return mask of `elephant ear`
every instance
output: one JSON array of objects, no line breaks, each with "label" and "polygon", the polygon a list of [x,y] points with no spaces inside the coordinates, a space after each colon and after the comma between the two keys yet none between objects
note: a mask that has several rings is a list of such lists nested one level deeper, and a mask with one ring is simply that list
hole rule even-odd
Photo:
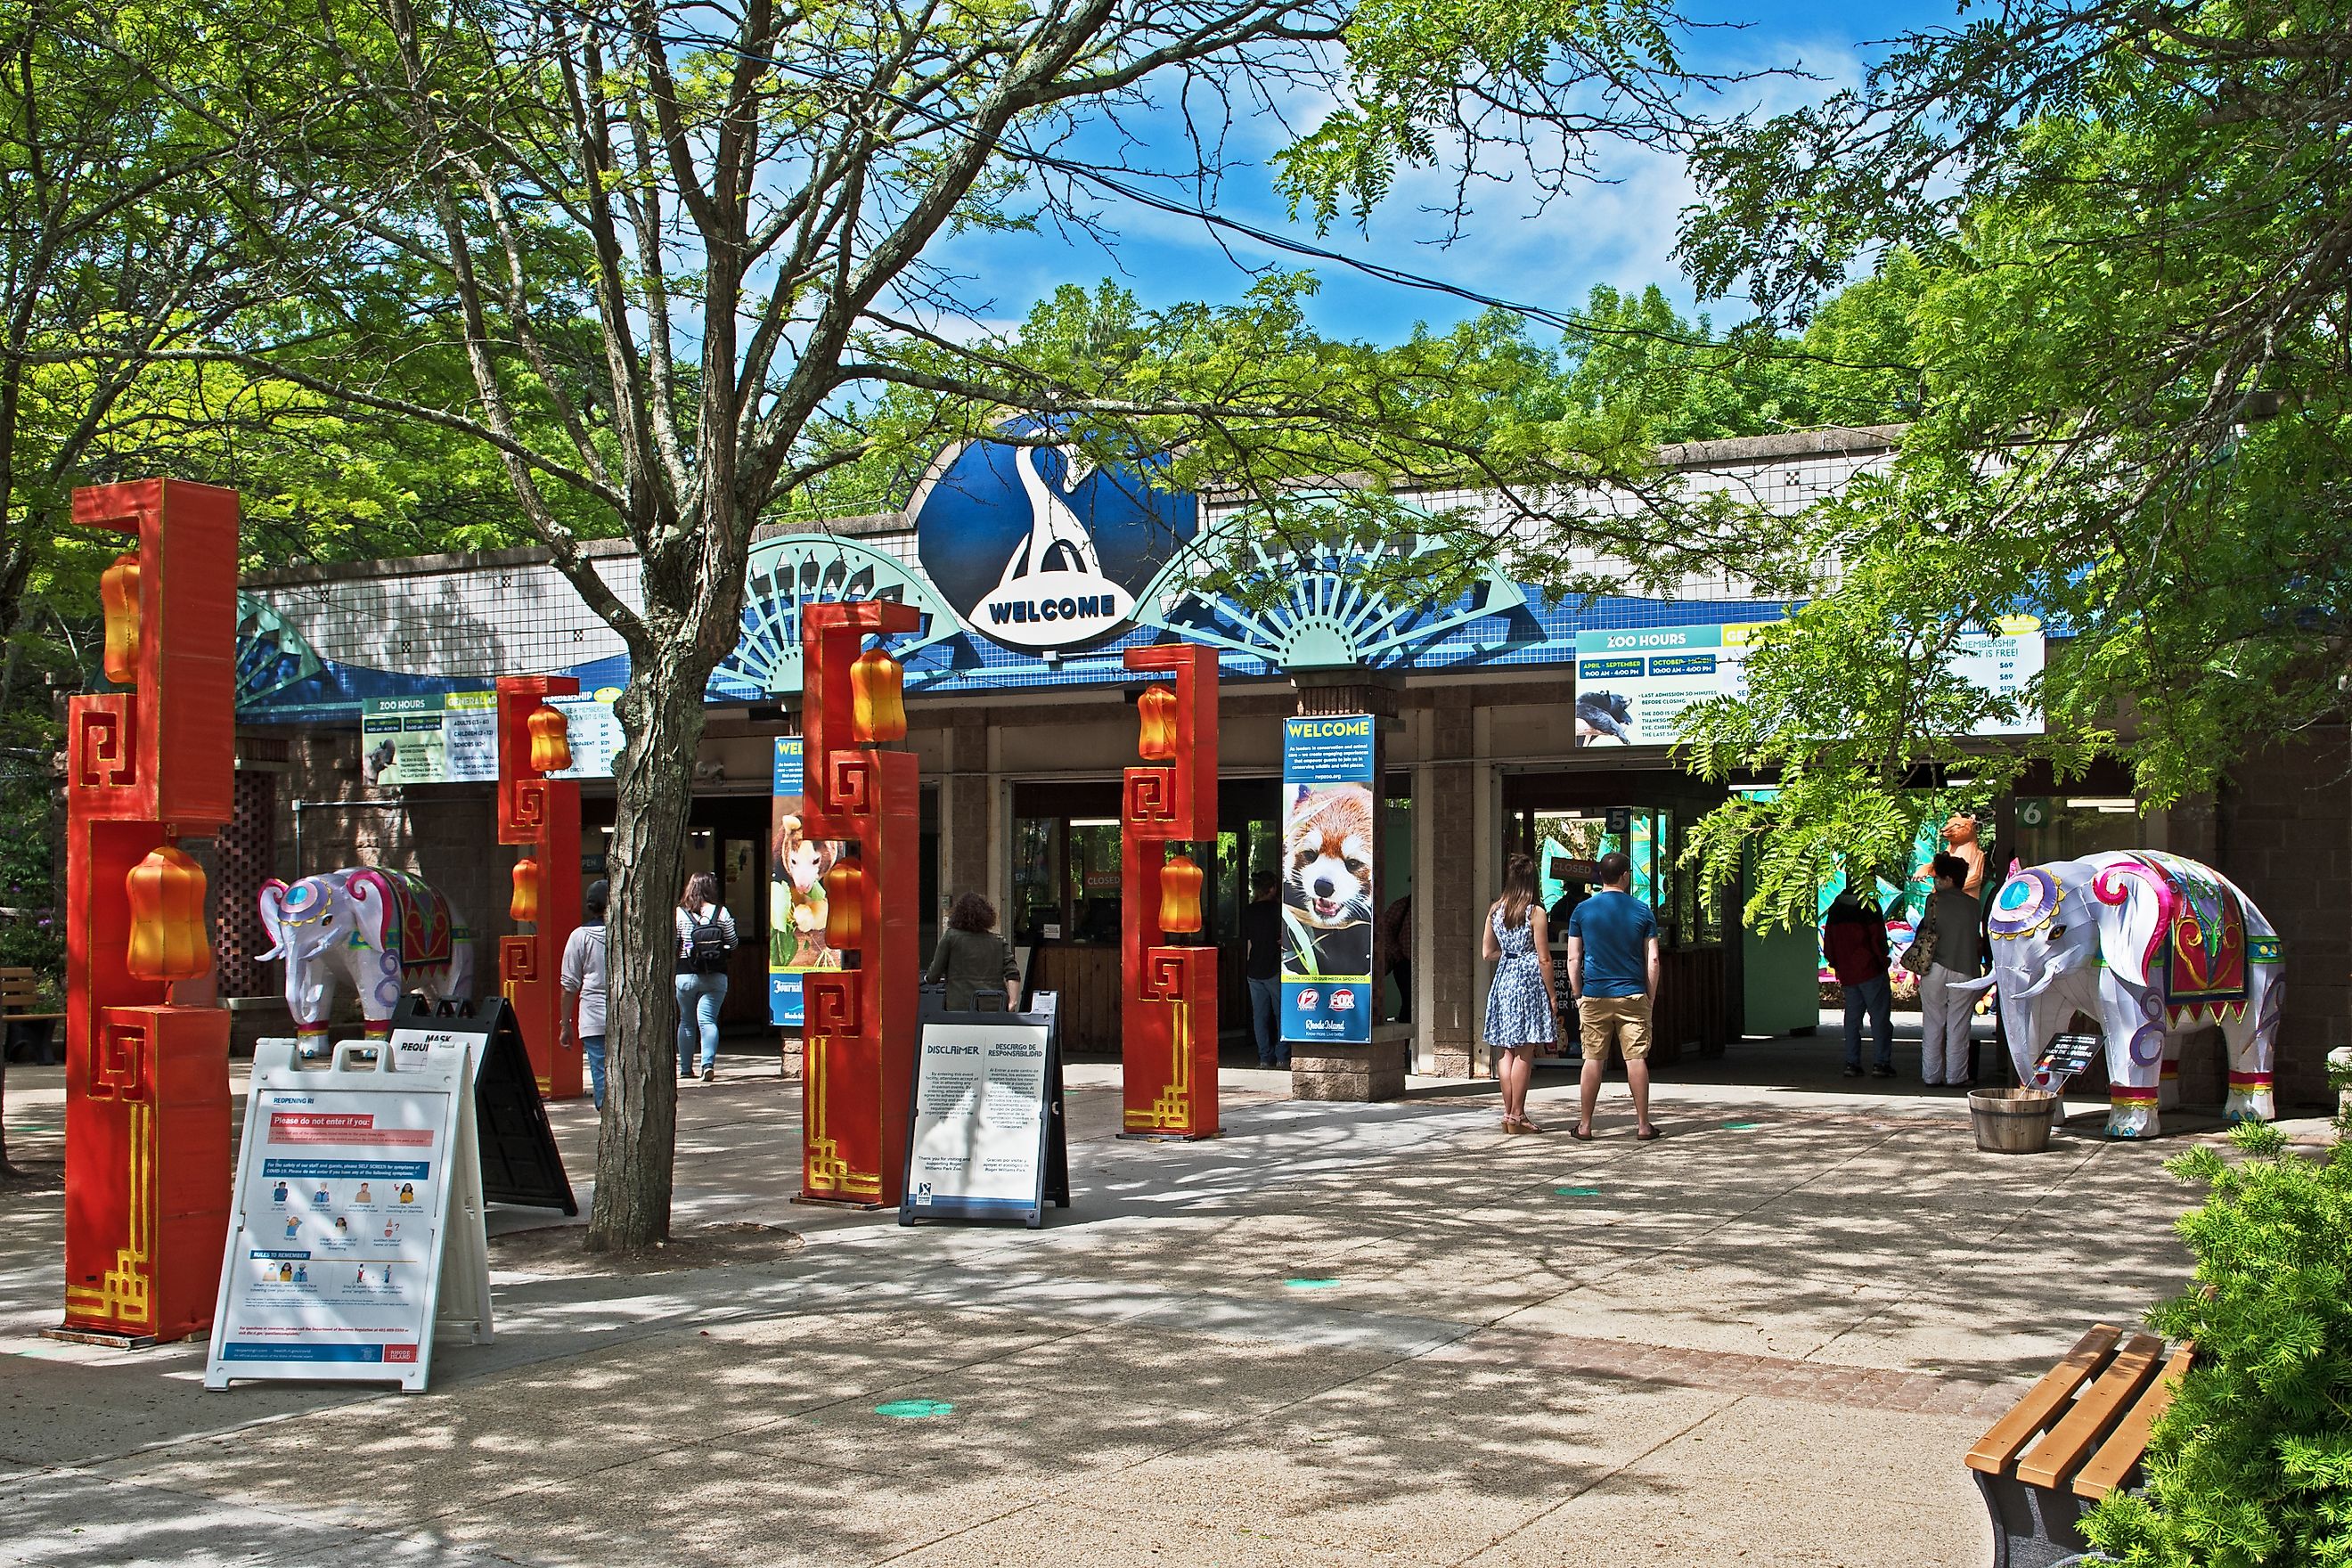
[{"label": "elephant ear", "polygon": [[344,881],[344,890],[351,900],[359,930],[370,944],[380,950],[397,945],[396,932],[394,941],[387,944],[385,933],[394,921],[396,905],[394,891],[384,876],[374,868],[363,868],[350,872]]},{"label": "elephant ear", "polygon": [[263,883],[258,890],[257,900],[259,916],[272,943],[268,951],[258,955],[254,962],[269,962],[285,956],[283,905],[289,886],[282,880],[272,879]]},{"label": "elephant ear", "polygon": [[2097,907],[2084,913],[2098,918],[2102,960],[2110,971],[2131,984],[2144,986],[2152,983],[2158,952],[2172,925],[2178,906],[2178,894],[2168,875],[2160,868],[2135,857],[2122,857],[2097,869],[2089,884]]}]

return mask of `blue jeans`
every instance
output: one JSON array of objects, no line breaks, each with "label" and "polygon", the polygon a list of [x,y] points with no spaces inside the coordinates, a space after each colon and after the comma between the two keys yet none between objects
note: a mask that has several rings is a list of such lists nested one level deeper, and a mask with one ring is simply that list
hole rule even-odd
[{"label": "blue jeans", "polygon": [[581,1036],[580,1042],[590,1078],[593,1103],[600,1111],[604,1106],[605,1091],[605,1035]]},{"label": "blue jeans", "polygon": [[1867,1008],[1874,1037],[1876,1067],[1892,1067],[1893,1041],[1891,1014],[1891,977],[1883,973],[1875,978],[1843,986],[1844,1000],[1845,1066],[1858,1069],[1861,1065],[1864,1014]]},{"label": "blue jeans", "polygon": [[681,1076],[691,1075],[696,1069],[695,1053],[698,1033],[700,1068],[711,1069],[718,1051],[719,1009],[729,987],[729,976],[722,973],[677,974],[675,983],[678,1006],[677,1046]]},{"label": "blue jeans", "polygon": [[1286,1067],[1290,1064],[1288,1045],[1279,1037],[1280,997],[1280,982],[1278,978],[1248,977],[1247,982],[1250,999],[1253,1032],[1260,1067]]}]

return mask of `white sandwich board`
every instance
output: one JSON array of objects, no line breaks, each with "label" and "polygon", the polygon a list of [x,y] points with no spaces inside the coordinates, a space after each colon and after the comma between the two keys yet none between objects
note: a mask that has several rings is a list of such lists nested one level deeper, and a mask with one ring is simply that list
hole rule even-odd
[{"label": "white sandwich board", "polygon": [[491,1337],[485,1217],[474,1107],[474,1037],[415,1027],[394,1030],[388,1043],[342,1042],[325,1066],[305,1066],[292,1039],[257,1043],[236,1173],[235,1202],[205,1379],[208,1390],[254,1379],[395,1382],[407,1393],[427,1386],[436,1324],[461,1326],[477,1343]]}]

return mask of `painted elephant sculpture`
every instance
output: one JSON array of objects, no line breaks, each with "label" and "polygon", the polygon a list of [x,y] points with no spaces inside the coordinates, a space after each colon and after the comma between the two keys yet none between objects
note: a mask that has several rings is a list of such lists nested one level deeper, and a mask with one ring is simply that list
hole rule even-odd
[{"label": "painted elephant sculpture", "polygon": [[2178,1104],[2177,1068],[2182,1041],[2192,1030],[2218,1026],[2229,1053],[2227,1117],[2232,1121],[2270,1121],[2274,1115],[2271,1073],[2284,994],[2280,938],[2260,910],[2223,876],[2205,865],[2162,852],[2135,849],[2014,869],[1995,895],[1988,917],[1994,973],[1957,989],[1996,988],[2009,1047],[2021,1082],[2057,1088],[2035,1070],[2038,1057],[2077,1011],[2100,1019],[2110,1088],[2109,1137],[2143,1138],[2158,1132],[2160,1108]]},{"label": "painted elephant sculpture", "polygon": [[436,999],[469,997],[473,968],[473,938],[444,895],[414,875],[375,868],[348,868],[288,883],[274,879],[264,884],[258,897],[260,917],[274,943],[262,960],[283,959],[287,964],[284,995],[300,1037],[323,1037],[334,1008],[339,983],[348,979],[360,999],[370,1036],[386,1033],[391,1014],[403,994],[415,989]]}]

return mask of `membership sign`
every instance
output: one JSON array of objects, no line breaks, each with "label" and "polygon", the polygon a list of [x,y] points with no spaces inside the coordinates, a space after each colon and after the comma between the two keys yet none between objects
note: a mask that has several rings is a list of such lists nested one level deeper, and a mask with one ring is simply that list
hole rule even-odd
[{"label": "membership sign", "polygon": [[[1717,697],[1747,695],[1745,666],[1759,629],[1771,622],[1583,630],[1576,633],[1576,745],[1669,745],[1683,738],[1682,715],[1693,704]],[[2011,616],[1955,639],[1949,666],[1955,677],[1996,696],[2022,699],[2043,668],[2045,649],[2042,623],[2032,616]],[[2041,733],[2041,714],[2029,704],[2010,722],[1980,725],[1981,735]]]},{"label": "membership sign", "polygon": [[933,1218],[1022,1218],[1037,1226],[1048,1197],[1068,1204],[1066,1163],[1051,1014],[961,1014],[923,1025],[916,1071],[901,1224]]},{"label": "membership sign", "polygon": [[236,1215],[228,1237],[205,1382],[208,1389],[260,1378],[397,1382],[404,1391],[422,1391],[429,1375],[435,1322],[444,1300],[480,1341],[489,1334],[486,1238],[472,1106],[474,1068],[469,1040],[402,1028],[384,1046],[341,1045],[331,1068],[302,1067],[293,1040],[264,1040],[257,1044],[236,1185]]},{"label": "membership sign", "polygon": [[1282,1037],[1286,1041],[1362,1043],[1370,1039],[1374,997],[1371,974],[1375,903],[1374,718],[1366,714],[1289,718],[1286,721],[1284,752],[1281,995]]}]

